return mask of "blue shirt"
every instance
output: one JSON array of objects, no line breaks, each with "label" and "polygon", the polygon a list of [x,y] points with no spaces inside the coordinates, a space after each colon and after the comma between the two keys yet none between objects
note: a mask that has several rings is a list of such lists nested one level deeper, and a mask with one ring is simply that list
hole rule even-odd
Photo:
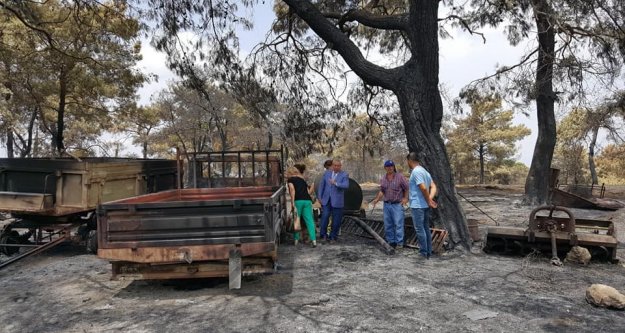
[{"label": "blue shirt", "polygon": [[409,180],[409,202],[410,208],[427,208],[429,207],[426,200],[423,195],[419,187],[419,184],[424,184],[427,189],[429,190],[432,180],[431,176],[426,169],[419,165],[412,169]]}]

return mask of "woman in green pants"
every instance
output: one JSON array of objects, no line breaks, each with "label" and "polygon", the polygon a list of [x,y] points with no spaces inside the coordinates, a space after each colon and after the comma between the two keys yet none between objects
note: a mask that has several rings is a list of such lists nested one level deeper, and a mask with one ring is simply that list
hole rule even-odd
[{"label": "woman in green pants", "polygon": [[[291,200],[291,207],[305,224],[309,234],[309,237],[312,243],[312,247],[316,247],[316,233],[312,209],[312,200],[310,194],[311,190],[299,170],[295,167],[289,167],[287,170],[289,192]],[[294,233],[295,245],[299,244],[300,236],[300,232],[298,231]]]}]

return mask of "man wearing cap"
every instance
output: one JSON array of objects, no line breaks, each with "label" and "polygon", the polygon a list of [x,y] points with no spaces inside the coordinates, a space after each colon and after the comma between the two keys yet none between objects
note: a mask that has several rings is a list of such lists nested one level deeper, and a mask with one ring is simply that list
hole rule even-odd
[{"label": "man wearing cap", "polygon": [[420,247],[420,258],[429,259],[432,254],[432,239],[429,224],[429,212],[430,208],[437,208],[437,203],[433,200],[436,190],[434,183],[430,174],[427,170],[420,165],[420,160],[415,152],[411,152],[406,157],[408,165],[412,171],[409,180],[409,199],[413,223]]},{"label": "man wearing cap", "polygon": [[407,180],[402,174],[397,172],[393,160],[388,160],[384,163],[384,167],[386,174],[380,179],[380,190],[372,202],[374,207],[383,197],[384,202],[383,211],[383,217],[385,229],[385,237],[387,242],[393,247],[402,247],[404,244],[404,214],[403,205],[407,205],[409,188]]}]

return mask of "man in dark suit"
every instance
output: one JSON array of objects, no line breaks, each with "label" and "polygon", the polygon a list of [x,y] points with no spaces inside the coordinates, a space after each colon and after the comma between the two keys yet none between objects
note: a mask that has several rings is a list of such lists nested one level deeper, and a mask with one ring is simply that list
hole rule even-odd
[{"label": "man in dark suit", "polygon": [[[322,210],[320,230],[320,235],[322,240],[336,241],[340,228],[343,215],[344,199],[344,192],[349,188],[349,176],[347,172],[341,170],[342,164],[340,160],[334,159],[332,163],[332,167],[326,171],[318,189],[317,196],[322,206]],[[331,214],[333,219],[331,232],[328,239],[327,228]]]}]

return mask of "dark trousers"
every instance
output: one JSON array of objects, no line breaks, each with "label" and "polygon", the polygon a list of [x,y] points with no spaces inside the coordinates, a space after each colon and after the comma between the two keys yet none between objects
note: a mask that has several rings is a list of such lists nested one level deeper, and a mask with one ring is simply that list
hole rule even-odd
[{"label": "dark trousers", "polygon": [[343,216],[343,207],[338,208],[336,207],[332,207],[331,202],[328,202],[328,204],[322,206],[321,222],[320,229],[320,238],[327,238],[327,228],[329,221],[330,215],[332,215],[332,226],[330,235],[329,239],[334,240],[338,238],[338,233],[340,229]]}]

